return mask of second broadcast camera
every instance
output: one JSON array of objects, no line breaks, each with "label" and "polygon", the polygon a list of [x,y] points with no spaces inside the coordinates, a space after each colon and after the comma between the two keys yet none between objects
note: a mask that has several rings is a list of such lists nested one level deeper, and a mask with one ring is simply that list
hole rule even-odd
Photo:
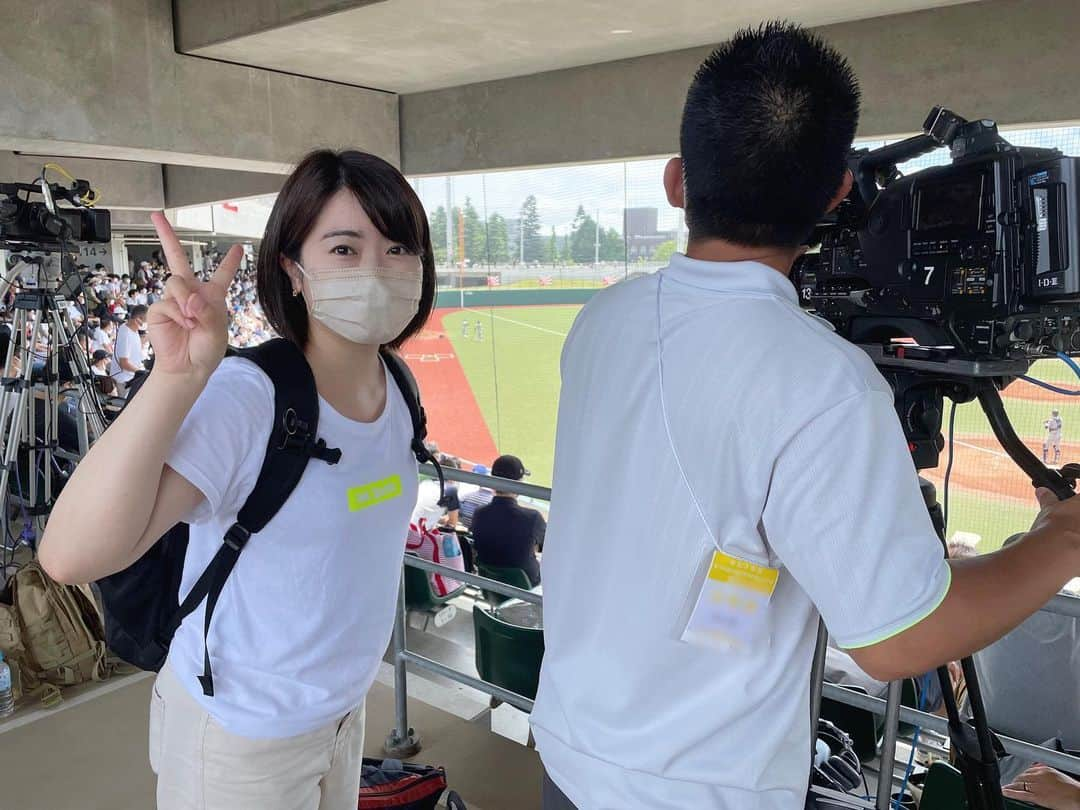
[{"label": "second broadcast camera", "polygon": [[[13,249],[38,250],[48,252],[67,250],[72,243],[108,243],[111,239],[111,216],[108,210],[93,207],[97,195],[86,180],[73,179],[69,186],[48,182],[43,171],[41,178],[33,183],[0,183],[0,245]],[[31,199],[31,195],[40,196],[40,200]]]}]

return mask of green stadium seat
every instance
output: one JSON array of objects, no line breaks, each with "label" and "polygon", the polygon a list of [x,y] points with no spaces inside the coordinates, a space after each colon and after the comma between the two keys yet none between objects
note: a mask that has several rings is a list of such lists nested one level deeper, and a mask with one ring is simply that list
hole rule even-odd
[{"label": "green stadium seat", "polygon": [[[924,784],[919,810],[966,810],[967,804],[962,774],[953,766],[941,760],[932,764],[928,771]],[[1005,798],[1004,802],[1006,810],[1029,810],[1036,805]]]},{"label": "green stadium seat", "polygon": [[539,629],[523,627],[505,622],[496,617],[489,611],[477,606],[472,611],[475,637],[475,655],[476,667],[481,679],[532,700],[536,694],[544,648],[543,632]]},{"label": "green stadium seat", "polygon": [[[825,697],[822,701],[821,716],[845,731],[852,737],[855,752],[861,762],[868,763],[877,755],[878,745],[883,732],[884,718],[865,709],[847,705]],[[916,687],[913,679],[905,679],[902,687],[901,700],[902,705],[917,709]],[[902,722],[899,727],[900,738],[912,736],[915,726]],[[862,694],[867,694],[861,687],[842,685],[843,688]]]},{"label": "green stadium seat", "polygon": [[[878,728],[875,715],[868,710],[841,703],[827,697],[822,697],[821,717],[831,722],[851,736],[854,750],[859,760],[864,764],[873,760],[877,753]],[[861,694],[866,694],[865,690],[860,687],[846,685],[841,687]]]},{"label": "green stadium seat", "polygon": [[[478,561],[477,566],[478,575],[490,579],[525,590],[529,590],[533,587],[527,573],[522,568],[490,566]],[[484,598],[490,605],[496,606],[511,597],[484,589],[482,593]]]},{"label": "green stadium seat", "polygon": [[[407,565],[404,568],[404,578],[405,600],[407,611],[418,611],[426,614],[424,627],[425,631],[431,618],[436,618],[436,626],[442,626],[437,616],[442,611],[448,609],[447,603],[454,598],[464,592],[466,586],[462,585],[445,596],[438,596],[432,588],[429,572]],[[449,606],[449,612],[453,613],[453,606]]]}]

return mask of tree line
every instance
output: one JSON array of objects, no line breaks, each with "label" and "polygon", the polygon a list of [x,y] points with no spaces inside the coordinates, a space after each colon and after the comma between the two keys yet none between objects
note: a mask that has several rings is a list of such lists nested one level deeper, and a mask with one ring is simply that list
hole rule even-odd
[{"label": "tree line", "polygon": [[[452,207],[450,218],[452,260],[459,261],[460,228],[464,238],[464,257],[471,266],[523,263],[532,264],[591,264],[598,257],[600,261],[623,261],[626,257],[623,236],[617,228],[598,228],[598,222],[580,204],[569,234],[558,235],[552,227],[550,234],[543,234],[535,196],[530,194],[521,205],[518,232],[512,235],[510,224],[500,213],[492,213],[485,221],[467,196],[463,205]],[[440,206],[428,215],[436,263],[445,264],[447,260],[447,213],[444,206]]]}]

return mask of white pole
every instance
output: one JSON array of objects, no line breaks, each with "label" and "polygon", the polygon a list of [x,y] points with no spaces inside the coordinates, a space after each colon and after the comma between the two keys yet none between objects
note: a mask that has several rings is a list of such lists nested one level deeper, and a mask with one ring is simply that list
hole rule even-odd
[{"label": "white pole", "polygon": [[600,209],[598,208],[596,212],[596,221],[594,235],[594,271],[597,269],[599,261],[600,228]]},{"label": "white pole", "polygon": [[453,266],[453,227],[451,223],[452,219],[452,183],[451,178],[447,175],[446,180],[446,259],[448,268]]},{"label": "white pole", "polygon": [[123,235],[116,234],[112,236],[110,247],[110,262],[111,268],[110,272],[115,273],[122,274],[127,271],[128,264],[126,244]]},{"label": "white pole", "polygon": [[[446,260],[448,271],[451,271],[453,266],[453,238],[452,213],[452,179],[448,175],[445,180],[446,186]],[[459,307],[464,310],[464,293],[462,276],[459,270]]]},{"label": "white pole", "polygon": [[519,220],[519,262],[522,266],[524,262],[524,215]]}]

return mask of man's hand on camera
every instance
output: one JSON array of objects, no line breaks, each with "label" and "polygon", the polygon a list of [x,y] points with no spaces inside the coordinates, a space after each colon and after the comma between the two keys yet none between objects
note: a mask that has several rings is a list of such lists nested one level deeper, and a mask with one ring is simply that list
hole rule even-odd
[{"label": "man's hand on camera", "polygon": [[1030,534],[1054,538],[1071,549],[1075,557],[1071,576],[1080,575],[1080,496],[1074,496],[1063,501],[1058,499],[1050,489],[1040,488],[1035,492],[1041,509],[1033,522]]}]

